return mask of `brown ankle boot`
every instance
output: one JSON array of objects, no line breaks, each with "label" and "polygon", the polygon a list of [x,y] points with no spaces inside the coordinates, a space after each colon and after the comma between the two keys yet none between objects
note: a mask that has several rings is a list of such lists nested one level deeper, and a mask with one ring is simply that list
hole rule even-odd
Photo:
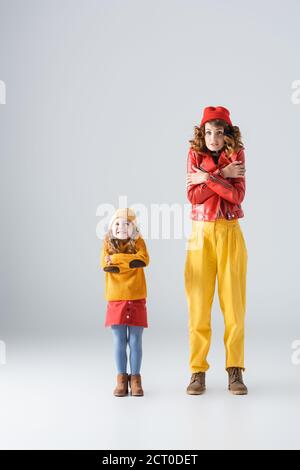
[{"label": "brown ankle boot", "polygon": [[204,393],[206,389],[205,380],[205,372],[198,372],[192,374],[190,382],[186,390],[187,393],[191,395],[200,395]]},{"label": "brown ankle boot", "polygon": [[128,374],[126,373],[122,373],[117,375],[117,385],[113,393],[115,396],[120,397],[127,396],[128,394]]},{"label": "brown ankle boot", "polygon": [[242,372],[242,368],[236,367],[228,367],[230,368],[227,368],[229,383],[228,381],[228,388],[231,393],[235,395],[246,395],[248,392],[247,388],[243,381]]},{"label": "brown ankle boot", "polygon": [[141,380],[141,375],[139,374],[135,374],[137,375],[129,375],[129,385],[131,389],[131,395],[134,396],[143,396],[144,394],[142,387]]}]

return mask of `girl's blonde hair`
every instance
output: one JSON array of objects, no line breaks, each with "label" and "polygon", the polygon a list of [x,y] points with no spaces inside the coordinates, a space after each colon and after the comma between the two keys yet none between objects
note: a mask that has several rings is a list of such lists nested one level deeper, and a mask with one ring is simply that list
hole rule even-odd
[{"label": "girl's blonde hair", "polygon": [[[244,147],[240,130],[238,126],[231,126],[226,122],[219,119],[213,120],[207,122],[215,126],[222,126],[224,129],[224,149],[227,156],[229,157],[235,152],[239,150]],[[194,129],[194,139],[189,140],[192,149],[199,153],[208,151],[205,142],[205,123],[201,127],[195,126]]]},{"label": "girl's blonde hair", "polygon": [[117,253],[123,253],[134,254],[137,252],[136,245],[136,240],[141,236],[140,231],[135,221],[135,220],[130,221],[133,225],[133,232],[131,237],[127,240],[120,240],[114,237],[112,231],[111,226],[108,231],[104,237],[104,247],[107,254],[111,255]]}]

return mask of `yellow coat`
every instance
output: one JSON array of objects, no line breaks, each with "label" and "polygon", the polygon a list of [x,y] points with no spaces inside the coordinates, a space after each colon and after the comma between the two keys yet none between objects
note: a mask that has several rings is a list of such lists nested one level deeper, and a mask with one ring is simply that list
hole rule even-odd
[{"label": "yellow coat", "polygon": [[[144,270],[142,267],[136,268],[130,268],[129,263],[134,260],[139,260],[144,262],[146,266],[149,264],[149,257],[145,243],[142,237],[139,237],[136,241],[137,254],[120,253],[109,255],[111,256],[112,265],[119,267],[120,272],[116,273],[110,272],[105,272],[105,298],[108,300],[133,300],[146,298],[147,294],[147,290]],[[103,243],[101,255],[101,267],[104,268],[111,265],[111,264],[107,264],[105,258],[108,254],[105,243]]]}]

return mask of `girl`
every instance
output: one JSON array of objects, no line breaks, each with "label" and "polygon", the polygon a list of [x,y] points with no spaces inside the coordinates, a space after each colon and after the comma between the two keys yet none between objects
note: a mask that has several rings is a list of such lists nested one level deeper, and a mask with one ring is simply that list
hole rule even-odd
[{"label": "girl", "polygon": [[[142,387],[140,371],[142,358],[142,338],[143,328],[148,327],[147,318],[146,298],[147,294],[145,277],[143,268],[149,264],[149,257],[145,243],[139,232],[136,222],[136,215],[132,209],[118,209],[110,221],[108,232],[105,236],[102,250],[101,261],[102,267],[106,273],[106,283],[105,294],[108,301],[106,313],[105,327],[111,326],[114,339],[115,355],[117,370],[117,385],[114,391],[114,395],[120,397],[128,395],[128,383],[130,387],[132,396],[144,396]],[[127,375],[127,343],[130,349],[130,364],[131,374]]]},{"label": "girl", "polygon": [[244,367],[244,323],[246,303],[246,275],[248,254],[243,234],[238,219],[244,216],[241,205],[245,194],[245,156],[239,128],[232,125],[229,112],[225,107],[205,107],[200,126],[194,128],[194,139],[190,140],[191,146],[188,153],[187,172],[187,195],[191,205],[192,233],[188,241],[185,269],[185,287],[189,312],[190,366],[192,374],[186,393],[195,395],[202,394],[205,390],[205,373],[209,367],[207,360],[211,338],[211,308],[214,295],[216,277],[218,281],[218,291],[220,306],[224,316],[225,330],[224,340],[226,352],[226,369],[228,373],[228,388],[234,394],[242,395],[247,394],[247,388],[243,382],[242,371]]}]

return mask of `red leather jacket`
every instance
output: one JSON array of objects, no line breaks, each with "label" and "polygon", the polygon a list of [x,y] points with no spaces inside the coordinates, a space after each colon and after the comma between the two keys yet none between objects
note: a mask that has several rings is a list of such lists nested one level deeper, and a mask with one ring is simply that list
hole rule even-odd
[{"label": "red leather jacket", "polygon": [[220,170],[235,160],[245,161],[244,149],[241,149],[231,155],[231,160],[227,157],[224,149],[221,153],[217,165],[209,151],[199,153],[190,148],[188,155],[187,170],[190,173],[195,172],[193,166],[209,173],[209,179],[204,183],[189,186],[187,190],[187,196],[192,205],[191,216],[191,220],[197,220],[212,221],[221,216],[229,220],[243,217],[244,215],[241,205],[245,194],[245,177],[233,178],[225,178],[221,176]]}]

